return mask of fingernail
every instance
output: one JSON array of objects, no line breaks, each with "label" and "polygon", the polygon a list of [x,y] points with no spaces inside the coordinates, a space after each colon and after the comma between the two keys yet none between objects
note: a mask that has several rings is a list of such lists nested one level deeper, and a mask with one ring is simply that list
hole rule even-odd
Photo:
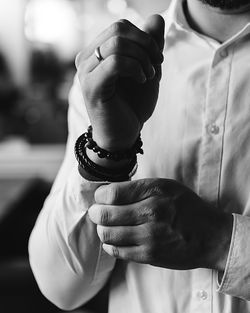
[{"label": "fingernail", "polygon": [[104,243],[102,246],[103,250],[108,254],[112,256],[112,247],[109,245]]},{"label": "fingernail", "polygon": [[91,221],[94,222],[96,218],[96,212],[95,205],[92,205],[88,210],[88,214]]}]

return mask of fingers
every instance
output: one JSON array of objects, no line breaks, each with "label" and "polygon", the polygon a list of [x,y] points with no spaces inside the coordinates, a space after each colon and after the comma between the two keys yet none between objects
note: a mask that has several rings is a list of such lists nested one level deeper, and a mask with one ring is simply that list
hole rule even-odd
[{"label": "fingers", "polygon": [[143,28],[144,31],[152,36],[154,39],[160,50],[161,51],[163,51],[164,45],[164,39],[165,23],[164,19],[159,15],[155,14],[155,15],[150,16],[147,20]]},{"label": "fingers", "polygon": [[[148,55],[144,49],[140,46],[129,40],[129,39],[117,36],[114,36],[107,40],[100,48],[100,52],[104,60],[113,55],[119,55],[124,57],[128,57],[138,61],[138,62],[142,68],[145,75],[148,79],[152,79],[154,77],[155,71],[150,59]],[[85,62],[82,70],[87,73],[93,71],[99,64],[99,62],[94,54],[89,57],[88,62]]]},{"label": "fingers", "polygon": [[119,246],[129,246],[138,245],[142,244],[146,237],[145,231],[145,227],[141,225],[137,226],[117,226],[111,227],[99,225],[97,225],[97,232],[100,239],[102,243]]},{"label": "fingers", "polygon": [[103,61],[96,67],[95,71],[91,73],[87,77],[83,72],[79,72],[81,82],[85,80],[83,79],[87,79],[87,84],[91,84],[92,78],[93,77],[94,84],[96,88],[100,93],[103,90],[105,90],[119,78],[130,78],[139,83],[145,83],[147,79],[145,75],[142,67],[140,63],[136,60],[128,57],[115,55],[111,55]]},{"label": "fingers", "polygon": [[146,199],[152,197],[162,194],[163,185],[164,181],[167,182],[167,180],[155,179],[143,179],[139,180],[117,183],[113,183],[106,186],[102,186],[97,189],[95,193],[95,199],[96,203],[105,204],[114,204],[118,205],[135,203]]},{"label": "fingers", "polygon": [[150,263],[151,258],[144,246],[117,246],[105,244],[103,244],[103,248],[110,256],[127,261],[131,261],[139,263]]},{"label": "fingers", "polygon": [[77,56],[76,61],[76,66],[78,69],[80,65],[91,57],[93,56],[95,48],[99,46],[102,49],[103,44],[108,41],[113,37],[118,38],[124,38],[130,41],[144,49],[152,63],[153,64],[159,64],[163,62],[163,57],[158,45],[152,37],[151,35],[141,30],[127,20],[120,20],[112,25],[100,35],[96,39],[87,49],[83,51]]},{"label": "fingers", "polygon": [[92,221],[93,222],[98,225],[109,226],[114,226],[139,225],[147,222],[152,219],[154,214],[153,211],[154,208],[153,199],[145,200],[134,204],[128,205],[115,206],[109,205],[95,204],[90,207],[88,211],[89,216]]},{"label": "fingers", "polygon": [[[151,36],[157,44],[160,51],[163,51],[164,45],[164,39],[165,23],[163,18],[159,15],[152,15],[147,19],[146,23],[143,28],[143,30]],[[155,66],[156,73],[155,78],[159,81],[161,80],[162,72],[160,64]]]}]

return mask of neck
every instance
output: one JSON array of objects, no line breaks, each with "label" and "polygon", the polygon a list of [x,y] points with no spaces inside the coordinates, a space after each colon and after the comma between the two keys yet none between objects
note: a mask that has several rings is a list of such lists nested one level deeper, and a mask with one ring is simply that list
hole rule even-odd
[{"label": "neck", "polygon": [[199,0],[187,0],[184,7],[185,13],[188,21],[191,27],[197,31],[218,41],[223,42],[230,38],[242,29],[246,24],[250,22],[250,5],[245,6],[240,9],[234,10],[224,10],[212,7],[208,5],[204,4]]},{"label": "neck", "polygon": [[168,7],[170,3],[170,0],[156,0],[158,1],[147,0],[141,1],[127,0],[128,5],[133,8],[144,18],[152,14],[158,13],[166,10]]}]

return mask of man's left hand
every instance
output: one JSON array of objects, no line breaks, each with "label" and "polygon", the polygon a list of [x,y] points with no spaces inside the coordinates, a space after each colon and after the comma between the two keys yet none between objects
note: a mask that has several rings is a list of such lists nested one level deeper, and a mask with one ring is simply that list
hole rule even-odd
[{"label": "man's left hand", "polygon": [[191,190],[176,181],[167,179],[145,179],[100,186],[96,191],[95,198],[96,203],[89,208],[89,217],[97,226],[97,233],[103,245],[103,249],[110,255],[124,260],[144,263],[166,268],[177,269],[209,268],[224,271],[231,239],[232,227],[232,215],[217,210],[209,205]]}]

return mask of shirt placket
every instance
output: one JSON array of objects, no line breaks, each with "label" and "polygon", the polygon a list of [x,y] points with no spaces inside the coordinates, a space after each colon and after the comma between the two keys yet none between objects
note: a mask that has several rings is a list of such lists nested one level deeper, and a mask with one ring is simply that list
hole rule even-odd
[{"label": "shirt placket", "polygon": [[227,111],[228,97],[230,80],[232,57],[233,55],[232,48],[226,47],[225,48],[221,47],[215,52],[211,66],[207,86],[207,95],[204,109],[202,142],[200,154],[199,176],[198,185],[198,193],[203,199],[216,206],[217,205],[220,183],[221,166],[223,154],[223,147],[225,127],[225,123]]},{"label": "shirt placket", "polygon": [[190,310],[190,312],[195,313],[212,313],[212,302],[213,292],[212,294],[213,280],[212,273],[210,270],[206,269],[197,269],[194,273],[193,277],[192,294]]},{"label": "shirt placket", "polygon": [[[205,106],[203,112],[203,126],[202,143],[200,153],[199,175],[198,186],[198,193],[202,199],[206,200],[212,205],[217,206],[220,183],[221,168],[223,155],[223,148],[225,127],[225,123],[227,112],[228,97],[231,69],[231,65],[233,54],[232,49],[221,47],[214,52],[207,84],[207,94]],[[212,313],[212,290],[217,287],[214,286],[213,275],[211,271],[204,270],[198,271],[194,277],[194,291],[192,301],[192,312],[197,312]]]}]

